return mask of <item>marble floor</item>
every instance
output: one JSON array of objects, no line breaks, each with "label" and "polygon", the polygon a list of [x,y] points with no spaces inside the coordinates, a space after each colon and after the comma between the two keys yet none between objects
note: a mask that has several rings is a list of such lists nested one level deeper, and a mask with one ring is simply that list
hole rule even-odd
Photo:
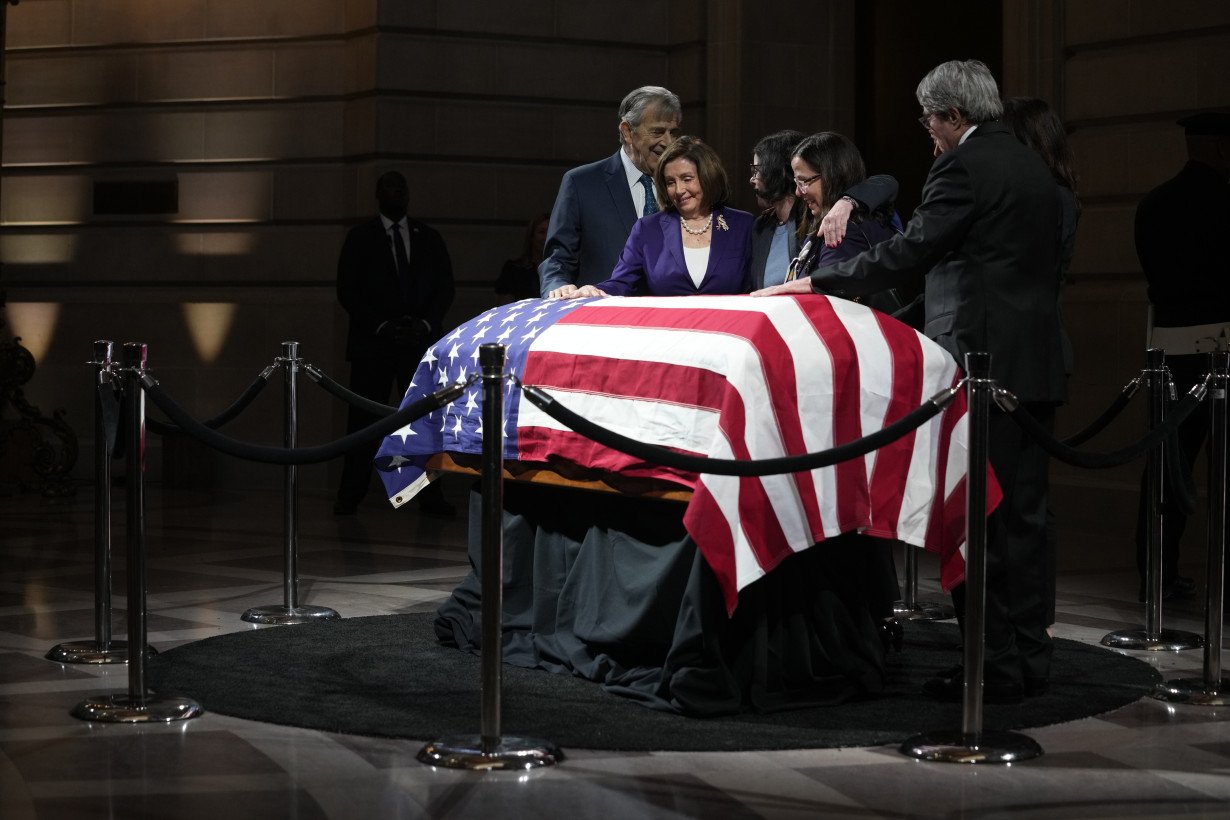
[{"label": "marble floor", "polygon": [[[1147,698],[1106,715],[1028,731],[1046,753],[1036,760],[1010,766],[931,763],[905,758],[893,747],[736,753],[618,753],[570,748],[562,765],[527,773],[436,770],[415,761],[422,742],[330,734],[207,714],[188,721],[155,725],[90,723],[72,717],[68,711],[89,695],[128,690],[126,666],[52,663],[43,656],[56,643],[94,638],[93,593],[94,518],[92,489],[86,486],[74,500],[53,502],[32,495],[0,497],[0,816],[3,820],[109,818],[446,818],[491,817],[647,818],[692,817],[1010,818],[1230,817],[1230,708],[1175,706]],[[149,642],[161,650],[212,635],[253,628],[238,618],[248,607],[282,603],[282,501],[279,492],[227,493],[149,487],[147,513]],[[333,517],[329,498],[303,493],[299,512],[300,600],[356,616],[432,610],[466,571],[463,524],[419,517],[413,507],[396,511],[371,498],[355,517]],[[1061,577],[1057,635],[1095,644],[1106,632],[1142,622],[1133,572],[1109,572]],[[1202,651],[1139,653],[1170,677],[1202,677]],[[116,629],[124,629],[124,515],[116,499]],[[1203,632],[1202,605],[1191,600],[1167,607],[1165,626]],[[935,599],[934,568],[923,558],[921,594]],[[459,503],[466,488],[448,481],[445,491]]]}]

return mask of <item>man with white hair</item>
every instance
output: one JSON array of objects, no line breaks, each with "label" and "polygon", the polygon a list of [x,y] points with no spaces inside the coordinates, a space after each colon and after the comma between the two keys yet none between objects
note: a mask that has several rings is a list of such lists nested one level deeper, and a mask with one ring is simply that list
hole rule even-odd
[{"label": "man with white hair", "polygon": [[620,104],[618,129],[621,148],[609,158],[573,169],[564,175],[550,219],[543,259],[539,266],[541,297],[560,296],[559,289],[604,281],[610,276],[637,218],[658,211],[651,182],[661,154],[679,134],[681,107],[677,95],[660,86],[644,86],[629,93]]},{"label": "man with white hair", "polygon": [[[916,274],[925,274],[924,332],[963,363],[966,352],[990,352],[992,377],[1019,397],[1021,404],[1044,428],[1052,429],[1055,405],[1067,399],[1061,340],[1056,269],[1059,215],[1054,183],[1043,161],[998,121],[1003,108],[996,82],[983,62],[949,61],[928,72],[915,91],[936,157],[923,189],[922,201],[904,231],[850,260],[814,271],[810,278],[759,291],[758,296],[813,291],[843,297],[863,296],[906,283]],[[1043,590],[1048,461],[1045,452],[1004,413],[991,413],[988,456],[1005,497],[988,521],[984,698],[987,702],[1012,703],[1047,690],[1052,649]],[[941,699],[960,700],[963,689],[963,670],[955,666],[927,682],[923,690]],[[964,585],[952,591],[959,611],[964,603]]]}]

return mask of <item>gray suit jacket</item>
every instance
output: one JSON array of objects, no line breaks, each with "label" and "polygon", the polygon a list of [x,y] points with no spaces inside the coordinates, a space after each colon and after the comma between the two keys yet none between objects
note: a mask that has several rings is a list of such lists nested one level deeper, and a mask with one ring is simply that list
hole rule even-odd
[{"label": "gray suit jacket", "polygon": [[543,260],[539,266],[541,294],[545,299],[550,290],[569,283],[578,285],[598,283],[610,276],[634,224],[638,217],[618,150],[609,158],[570,170],[564,175],[550,219]]},{"label": "gray suit jacket", "polygon": [[1019,143],[1008,129],[996,122],[978,127],[963,144],[935,159],[923,190],[922,201],[903,233],[844,263],[817,269],[811,277],[814,290],[841,296],[865,295],[907,281],[911,275],[926,273],[924,334],[943,346],[963,365],[966,352],[990,352],[992,377],[1024,401],[1065,401],[1066,383],[1057,303],[1059,282],[1057,278],[1059,205],[1052,176],[1036,153]]}]

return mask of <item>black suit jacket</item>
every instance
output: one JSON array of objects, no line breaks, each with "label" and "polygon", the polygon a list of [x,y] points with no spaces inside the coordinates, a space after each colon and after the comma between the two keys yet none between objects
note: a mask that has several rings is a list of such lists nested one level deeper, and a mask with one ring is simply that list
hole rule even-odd
[{"label": "black suit jacket", "polygon": [[348,233],[339,256],[337,272],[337,292],[339,301],[350,317],[346,354],[348,360],[371,358],[396,358],[413,354],[380,339],[375,334],[382,323],[406,316],[421,318],[430,326],[430,332],[422,341],[422,350],[442,333],[444,316],[454,299],[454,283],[451,262],[445,243],[438,232],[421,222],[407,218],[410,239],[409,258],[412,286],[407,296],[399,282],[389,233],[385,231],[382,220],[378,216],[353,227]]},{"label": "black suit jacket", "polygon": [[812,273],[813,289],[840,296],[865,295],[907,282],[912,275],[926,273],[924,333],[945,348],[963,365],[967,352],[990,352],[992,377],[1024,401],[1063,401],[1067,395],[1058,310],[1058,241],[1059,205],[1052,176],[1036,153],[1022,145],[1008,129],[996,122],[979,126],[963,144],[935,159],[924,188],[921,203],[903,233],[850,260]]}]

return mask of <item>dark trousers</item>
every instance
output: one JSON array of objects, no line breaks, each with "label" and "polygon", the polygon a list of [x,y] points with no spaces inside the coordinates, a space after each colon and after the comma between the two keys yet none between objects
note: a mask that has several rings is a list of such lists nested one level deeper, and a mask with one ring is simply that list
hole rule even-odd
[{"label": "dark trousers", "polygon": [[[1162,519],[1162,576],[1165,584],[1178,577],[1179,547],[1189,517],[1178,502],[1176,489],[1171,485],[1168,466],[1163,484]],[[1178,442],[1181,453],[1180,470],[1184,475],[1189,475],[1209,433],[1209,408],[1207,400],[1200,404],[1178,429]],[[1182,398],[1195,383],[1202,380],[1209,367],[1208,356],[1201,354],[1167,356],[1166,364],[1172,376],[1178,397]],[[1147,468],[1142,474],[1136,536],[1138,570],[1143,585],[1147,574],[1147,520],[1149,506]]]},{"label": "dark trousers", "polygon": [[[378,358],[353,360],[351,364],[350,390],[370,400],[394,406],[398,405],[408,386],[412,375],[421,357],[410,352],[397,360]],[[377,439],[370,444],[353,449],[345,457],[337,497],[339,504],[354,506],[363,500],[370,486],[374,458],[381,442]],[[376,422],[380,418],[351,405],[348,413],[347,434],[354,433]],[[395,384],[398,392],[391,400],[391,393]]]},{"label": "dark trousers", "polygon": [[[989,422],[989,459],[1004,498],[987,521],[985,636],[985,673],[987,681],[1023,683],[1026,678],[1046,679],[1049,675],[1052,643],[1046,631],[1049,622],[1048,603],[1052,596],[1046,589],[1053,580],[1047,568],[1047,527],[1048,455],[1008,415],[993,409]],[[1021,405],[1049,432],[1053,431],[1054,405],[1047,403],[1025,403]],[[954,605],[964,624],[966,589],[964,584],[953,590]]]}]

